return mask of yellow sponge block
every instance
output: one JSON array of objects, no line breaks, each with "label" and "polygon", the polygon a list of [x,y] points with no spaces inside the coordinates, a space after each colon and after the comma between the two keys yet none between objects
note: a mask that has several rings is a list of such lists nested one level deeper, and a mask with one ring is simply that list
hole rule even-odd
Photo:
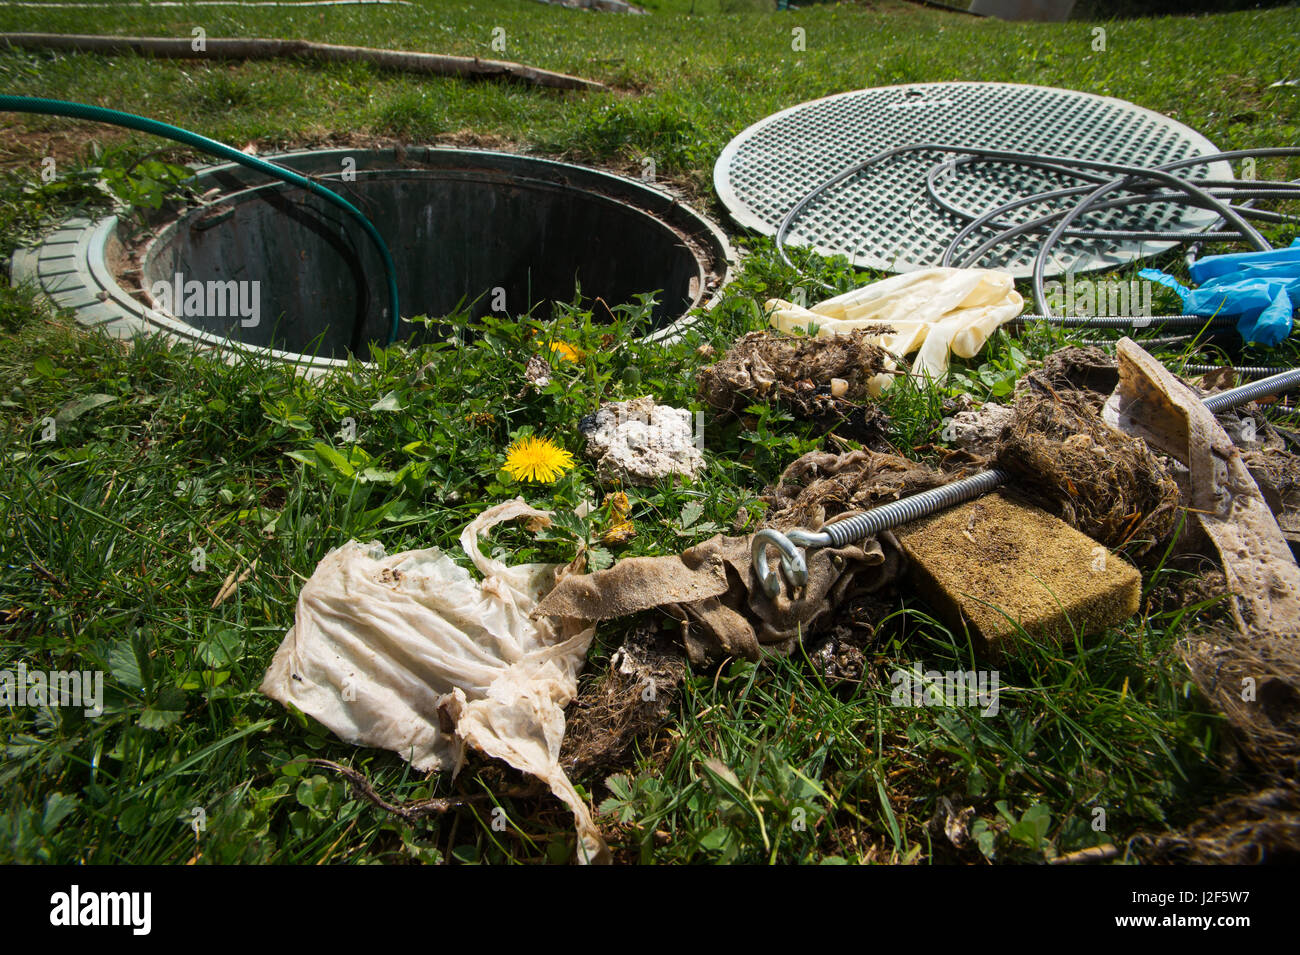
[{"label": "yellow sponge block", "polygon": [[910,576],[918,594],[956,634],[968,630],[984,652],[995,659],[1010,653],[1026,633],[1037,640],[1069,640],[1075,631],[1086,636],[1123,622],[1138,611],[1142,578],[1136,568],[1054,516],[998,492],[911,523],[894,531],[911,562]]}]

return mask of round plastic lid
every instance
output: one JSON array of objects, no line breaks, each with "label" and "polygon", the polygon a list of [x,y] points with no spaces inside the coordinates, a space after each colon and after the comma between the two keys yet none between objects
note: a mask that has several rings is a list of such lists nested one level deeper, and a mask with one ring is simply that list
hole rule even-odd
[{"label": "round plastic lid", "polygon": [[[767,117],[744,130],[727,145],[715,165],[713,182],[722,201],[738,224],[773,236],[785,214],[812,190],[854,164],[890,147],[930,143],[1034,153],[1148,167],[1219,151],[1207,138],[1166,116],[1121,100],[1065,89],[1001,83],[955,82],[868,88],[803,103]],[[966,221],[944,209],[927,194],[927,172],[955,155],[927,150],[884,160],[828,190],[804,208],[786,237],[788,245],[810,245],[823,254],[847,256],[856,266],[900,272],[939,265],[944,250]],[[1087,183],[1068,175],[1021,166],[974,161],[935,178],[931,187],[946,202],[976,216],[1024,195]],[[1176,242],[1063,238],[1047,262],[1047,275],[1113,268],[1170,249]],[[1210,228],[1218,217],[1204,209],[1169,202],[1090,213],[1076,221],[1075,228],[1186,232]],[[1042,233],[1017,238],[990,251],[977,265],[1006,269],[1021,278],[1030,274]],[[1177,173],[1189,179],[1232,179],[1231,166],[1223,161],[1184,169]],[[1005,220],[1019,223],[1062,206],[1034,204],[1006,214]],[[957,263],[997,230],[980,230],[964,242],[953,263]]]}]

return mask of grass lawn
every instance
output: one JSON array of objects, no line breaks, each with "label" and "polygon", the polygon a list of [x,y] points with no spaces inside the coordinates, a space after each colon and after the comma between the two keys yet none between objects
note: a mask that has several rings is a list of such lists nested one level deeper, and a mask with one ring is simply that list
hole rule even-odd
[{"label": "grass lawn", "polygon": [[[529,432],[552,437],[581,458],[576,422],[602,401],[649,393],[676,407],[698,408],[693,379],[705,343],[718,350],[763,323],[762,302],[807,281],[754,241],[738,278],[706,321],[673,346],[639,344],[646,308],[633,303],[604,325],[580,308],[479,326],[469,343],[375,350],[372,361],[312,382],[255,359],[230,365],[153,340],[127,347],[86,333],[21,288],[0,290],[0,511],[0,668],[104,670],[105,714],[39,706],[0,709],[0,860],[107,863],[565,861],[574,855],[570,813],[546,794],[498,800],[511,824],[499,832],[489,824],[500,791],[521,781],[500,766],[473,758],[460,777],[421,777],[393,754],[350,747],[255,690],[294,613],[296,593],[326,552],[351,539],[382,541],[388,551],[453,545],[461,527],[486,506],[514,496],[557,511],[609,491],[584,464],[553,485],[516,485],[501,470],[509,441]],[[810,98],[872,85],[958,79],[1044,84],[1121,97],[1188,123],[1225,149],[1300,143],[1300,90],[1269,85],[1293,77],[1297,9],[1106,22],[1106,52],[1093,51],[1094,23],[1039,25],[990,22],[898,2],[825,4],[778,14],[728,0],[644,0],[649,17],[586,13],[521,0],[419,1],[407,8],[0,9],[0,31],[269,36],[511,59],[606,82],[611,93],[585,94],[289,63],[208,64],[0,52],[0,89],[133,111],[263,152],[311,145],[441,141],[526,151],[639,172],[645,156],[704,211],[724,219],[710,186],[713,159],[733,134],[766,114]],[[669,722],[618,769],[577,778],[620,860],[649,862],[1034,861],[1107,842],[1127,851],[1131,838],[1185,824],[1220,797],[1252,786],[1222,723],[1193,689],[1174,646],[1214,605],[1162,611],[1154,600],[1128,625],[1091,645],[1029,651],[1001,667],[1000,713],[986,720],[975,709],[890,707],[890,672],[913,666],[942,671],[985,666],[917,602],[905,597],[859,683],[826,684],[801,656],[690,673]],[[706,431],[707,475],[695,485],[628,490],[638,535],[612,557],[670,553],[760,516],[759,494],[797,456],[823,440],[773,407]],[[155,153],[176,163],[199,160],[170,143],[58,119],[0,116],[0,252],[6,255],[58,215],[103,204],[83,171]],[[1004,395],[1033,362],[1081,334],[1048,331],[997,338],[939,389],[893,388],[886,401],[903,452],[938,440],[945,397]],[[315,756],[358,768],[391,803],[457,793],[463,807],[411,824],[357,799],[339,776],[304,761]],[[494,537],[497,553],[510,561],[572,558],[574,539],[533,540],[519,530]],[[524,364],[548,340],[572,344],[582,360],[555,364],[551,387],[521,396]],[[974,807],[969,846],[957,850],[931,822],[943,804]],[[627,627],[602,626],[583,680],[599,677]],[[809,273],[846,289],[855,280],[843,267],[797,256]],[[1260,161],[1258,177],[1300,178],[1300,162]],[[1250,364],[1294,364],[1291,346],[1246,354]],[[257,562],[230,597],[213,605],[225,581]],[[1175,576],[1163,566],[1144,575],[1148,595]],[[43,158],[54,157],[61,180],[41,185]],[[738,780],[726,786],[706,764],[722,763]],[[806,30],[806,51],[791,50],[792,27]],[[357,443],[342,441],[343,419],[355,419]],[[44,419],[53,417],[58,439],[41,442]]]}]

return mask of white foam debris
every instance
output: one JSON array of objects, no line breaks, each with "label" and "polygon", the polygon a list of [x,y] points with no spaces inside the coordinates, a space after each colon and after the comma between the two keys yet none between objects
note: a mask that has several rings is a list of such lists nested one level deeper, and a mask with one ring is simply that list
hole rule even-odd
[{"label": "white foam debris", "polygon": [[656,404],[652,397],[646,396],[629,401],[604,403],[598,411],[580,421],[579,429],[587,438],[586,455],[597,461],[597,473],[603,479],[619,480],[631,485],[649,485],[663,478],[676,475],[691,480],[706,466],[694,432],[691,413],[687,410]]}]

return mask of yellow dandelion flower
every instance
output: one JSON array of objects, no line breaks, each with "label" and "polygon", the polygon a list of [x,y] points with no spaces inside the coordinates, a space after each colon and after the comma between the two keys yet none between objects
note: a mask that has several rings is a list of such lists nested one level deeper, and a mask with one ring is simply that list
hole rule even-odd
[{"label": "yellow dandelion flower", "polygon": [[631,506],[627,494],[622,491],[607,494],[604,501],[609,510],[609,515],[614,524],[627,519],[631,511]]},{"label": "yellow dandelion flower", "polygon": [[600,543],[609,546],[617,546],[625,544],[636,537],[636,528],[631,520],[624,520],[613,525],[600,536]]},{"label": "yellow dandelion flower", "polygon": [[581,361],[583,357],[583,353],[575,347],[563,342],[552,342],[550,345],[550,350],[564,360],[576,363]]},{"label": "yellow dandelion flower", "polygon": [[608,510],[611,526],[605,530],[599,539],[602,544],[609,546],[616,546],[624,544],[635,538],[637,532],[634,524],[630,518],[631,506],[627,494],[622,491],[606,495],[605,504]]},{"label": "yellow dandelion flower", "polygon": [[566,471],[574,467],[574,460],[571,454],[548,439],[529,436],[516,441],[508,448],[504,469],[516,481],[525,480],[552,484]]}]

